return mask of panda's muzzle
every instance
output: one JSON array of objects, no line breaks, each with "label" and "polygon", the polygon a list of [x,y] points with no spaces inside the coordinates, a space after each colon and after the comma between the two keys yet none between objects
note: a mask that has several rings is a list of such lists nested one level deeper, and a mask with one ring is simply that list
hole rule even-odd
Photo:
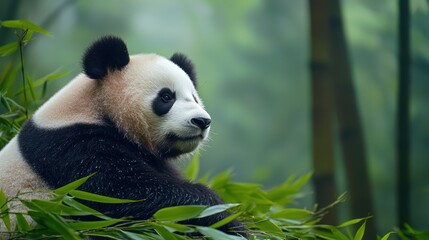
[{"label": "panda's muzzle", "polygon": [[211,119],[207,118],[199,117],[195,118],[192,118],[191,121],[192,125],[193,125],[201,129],[201,130],[205,130],[206,129],[210,126],[211,122]]},{"label": "panda's muzzle", "polygon": [[200,141],[204,139],[203,135],[201,134],[193,136],[180,136],[176,134],[172,133],[169,133],[167,137],[168,140],[173,142],[180,141]]}]

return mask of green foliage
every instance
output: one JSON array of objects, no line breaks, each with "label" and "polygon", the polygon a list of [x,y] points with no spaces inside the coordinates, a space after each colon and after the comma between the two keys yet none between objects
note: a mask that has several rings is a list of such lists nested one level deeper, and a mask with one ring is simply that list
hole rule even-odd
[{"label": "green foliage", "polygon": [[[1,22],[2,27],[11,29],[12,33],[17,37],[16,41],[0,46],[0,57],[8,57],[5,61],[0,63],[0,149],[17,134],[23,123],[30,117],[32,110],[37,108],[46,95],[47,84],[51,81],[67,75],[67,72],[54,72],[37,79],[33,78],[30,74],[26,73],[25,69],[23,53],[24,47],[33,40],[34,33],[37,33],[49,36],[52,34],[28,20],[10,20]],[[16,64],[12,55],[18,51],[19,55],[18,60],[19,64]],[[29,101],[31,96],[31,105]],[[21,76],[21,81],[18,80]]]},{"label": "green foliage", "polygon": [[401,240],[425,240],[429,239],[429,232],[427,231],[423,231],[414,229],[410,226],[407,224],[406,224],[403,229],[398,230],[398,234]]},{"label": "green foliage", "polygon": [[[329,208],[318,210],[311,210],[292,208],[287,208],[285,202],[290,202],[298,198],[300,188],[309,180],[309,175],[291,180],[287,180],[284,184],[267,191],[263,190],[260,185],[251,183],[239,183],[231,181],[231,174],[226,172],[214,177],[206,182],[214,188],[227,203],[213,206],[174,206],[161,209],[155,213],[151,219],[145,220],[135,220],[131,218],[111,218],[79,202],[83,200],[114,204],[126,203],[145,200],[130,200],[107,197],[78,190],[92,175],[75,181],[67,185],[54,190],[45,192],[47,199],[28,199],[24,197],[30,193],[19,193],[15,196],[8,198],[0,191],[0,219],[12,239],[47,238],[83,239],[93,236],[101,236],[114,239],[194,239],[196,233],[211,239],[244,239],[241,237],[227,234],[215,229],[238,217],[246,226],[250,235],[250,239],[356,239],[362,239],[365,229],[365,219],[354,219],[337,226],[326,225],[318,223]],[[210,226],[199,226],[184,224],[181,221],[213,215],[228,210],[232,215]],[[198,158],[194,158],[185,171],[194,173],[198,171]],[[93,216],[97,220],[89,221],[78,221],[72,218],[77,216]],[[18,202],[22,204],[29,210],[23,212],[11,210]],[[358,224],[362,224],[355,234],[351,234],[349,227]],[[11,223],[12,215],[16,217],[16,224]],[[343,201],[345,196],[341,196],[335,204]],[[341,230],[348,229],[347,234]]]}]

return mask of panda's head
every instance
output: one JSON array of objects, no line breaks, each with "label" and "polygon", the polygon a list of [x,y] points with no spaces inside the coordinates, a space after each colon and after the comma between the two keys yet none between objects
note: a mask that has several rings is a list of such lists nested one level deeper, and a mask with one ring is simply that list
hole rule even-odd
[{"label": "panda's head", "polygon": [[113,121],[120,130],[132,141],[144,146],[153,153],[163,158],[173,158],[185,153],[193,152],[207,137],[210,129],[211,117],[205,110],[196,90],[196,79],[192,63],[183,54],[175,54],[169,59],[153,54],[145,54],[129,56],[125,43],[121,39],[114,37],[106,37],[99,40],[89,47],[83,59],[84,74],[98,82],[99,89],[96,99],[96,104],[102,114]]}]

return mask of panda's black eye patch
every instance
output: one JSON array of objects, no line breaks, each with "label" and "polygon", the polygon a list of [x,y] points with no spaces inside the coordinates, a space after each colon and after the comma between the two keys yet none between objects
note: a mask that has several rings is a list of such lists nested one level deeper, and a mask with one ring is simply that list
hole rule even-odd
[{"label": "panda's black eye patch", "polygon": [[174,97],[172,93],[168,91],[169,92],[166,92],[162,93],[161,98],[161,99],[164,103],[168,103],[173,100],[174,100]]},{"label": "panda's black eye patch", "polygon": [[172,107],[173,106],[176,99],[175,93],[170,89],[168,88],[163,88],[158,92],[157,96],[153,101],[152,106],[154,113],[160,116],[164,115],[169,112],[169,111]]}]

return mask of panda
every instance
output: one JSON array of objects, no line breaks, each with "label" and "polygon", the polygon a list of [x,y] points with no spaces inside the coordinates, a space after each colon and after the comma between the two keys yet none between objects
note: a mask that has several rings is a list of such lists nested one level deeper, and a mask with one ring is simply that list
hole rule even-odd
[{"label": "panda", "polygon": [[[80,178],[96,173],[78,189],[111,197],[127,199],[145,199],[141,202],[122,204],[107,204],[88,202],[89,206],[112,217],[132,216],[136,219],[148,219],[159,209],[170,206],[187,205],[214,205],[223,203],[219,197],[206,186],[190,182],[183,178],[174,165],[174,160],[193,153],[207,139],[210,129],[211,119],[196,91],[197,84],[193,64],[185,55],[176,53],[170,59],[154,54],[129,55],[126,45],[121,38],[110,36],[106,36],[94,42],[87,50],[83,57],[83,71],[39,108],[25,124],[19,133],[0,153],[0,188],[11,197],[19,191],[29,191],[43,189],[54,189]],[[216,215],[200,219],[190,220],[189,224],[210,225],[229,215],[224,212]],[[219,229],[225,232],[239,234],[245,231],[242,223],[235,220]]]}]

